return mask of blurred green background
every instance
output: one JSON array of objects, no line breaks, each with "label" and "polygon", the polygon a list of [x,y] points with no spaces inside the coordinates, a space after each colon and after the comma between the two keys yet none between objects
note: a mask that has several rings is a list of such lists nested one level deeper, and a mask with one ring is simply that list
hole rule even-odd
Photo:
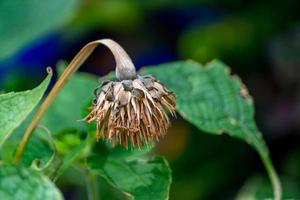
[{"label": "blurred green background", "polygon": [[[70,0],[66,1],[54,0],[13,0],[0,0],[0,92],[17,91],[33,88],[44,78],[46,66],[56,66],[59,61],[70,61],[83,45],[93,40],[105,38],[112,38],[121,44],[132,58],[137,68],[176,60],[193,59],[204,64],[217,57],[231,67],[233,72],[239,75],[248,88],[255,101],[256,107],[256,120],[270,149],[273,161],[283,180],[284,196],[300,199],[300,137],[299,133],[300,101],[300,2],[295,0],[253,1],[221,0],[149,1],[127,0]],[[173,123],[167,137],[156,146],[155,152],[167,157],[173,172],[173,183],[171,187],[170,199],[180,200],[185,199],[244,199],[252,193],[272,193],[261,162],[250,146],[227,136],[215,136],[202,133],[196,134],[200,131],[179,117]],[[102,76],[114,69],[113,56],[103,47],[99,47],[80,70]],[[85,184],[75,169],[70,169],[59,181],[59,187],[64,193],[66,199],[85,199]],[[122,195],[101,179],[99,185],[102,199],[124,199]]]}]

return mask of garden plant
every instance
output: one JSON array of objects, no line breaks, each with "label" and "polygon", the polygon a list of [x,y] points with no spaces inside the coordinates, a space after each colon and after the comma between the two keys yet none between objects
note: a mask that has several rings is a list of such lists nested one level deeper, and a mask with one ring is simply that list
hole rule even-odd
[{"label": "garden plant", "polygon": [[[152,147],[166,134],[170,121],[166,113],[175,116],[175,106],[178,114],[204,132],[211,134],[227,134],[235,138],[245,141],[255,149],[263,162],[272,184],[275,200],[281,199],[281,185],[277,174],[272,164],[268,149],[254,120],[254,110],[253,101],[246,88],[238,77],[230,73],[230,68],[221,62],[216,60],[212,61],[204,66],[191,60],[166,63],[154,68],[146,68],[141,70],[138,76],[131,60],[123,48],[111,39],[104,39],[87,43],[65,69],[45,99],[41,100],[47,88],[52,77],[52,68],[47,68],[48,75],[42,83],[32,90],[20,92],[11,92],[0,96],[0,112],[1,118],[0,139],[4,149],[5,155],[0,168],[1,197],[11,199],[62,199],[62,195],[55,186],[55,182],[71,164],[76,165],[87,173],[88,179],[92,180],[99,175],[129,198],[140,199],[167,199],[172,179],[171,170],[166,160],[162,157],[150,154]],[[103,81],[98,86],[96,79],[92,76],[85,80],[90,83],[77,88],[76,82],[70,83],[68,94],[73,101],[78,101],[75,91],[89,96],[94,95],[88,108],[84,102],[78,107],[72,108],[78,111],[70,110],[64,100],[64,92],[60,93],[69,79],[76,79],[76,75],[72,76],[99,44],[103,44],[111,49],[116,61],[116,78],[111,74],[105,77],[109,81]],[[83,137],[73,132],[64,132],[65,136],[71,135],[79,144],[69,144],[60,141],[61,148],[57,148],[58,138],[53,137],[48,125],[63,129],[64,123],[56,124],[56,116],[65,121],[64,117],[79,111],[92,111],[82,120],[72,122],[85,126],[89,132]],[[39,107],[33,117],[20,141],[5,142],[11,134],[25,119],[36,106]],[[96,198],[97,194],[92,184],[87,186],[91,190],[90,199]],[[45,139],[49,145],[43,146],[36,144]],[[54,114],[53,110],[60,110],[60,117]],[[102,152],[94,147],[98,145],[102,146]],[[92,86],[97,89],[91,91],[88,86]],[[96,127],[84,122],[96,123]],[[117,144],[122,147],[114,149]],[[117,155],[115,151],[122,151]],[[43,116],[46,120],[43,125]],[[46,111],[54,103],[48,112]]]},{"label": "garden plant", "polygon": [[294,0],[258,1],[235,1],[231,0],[201,1],[187,0],[183,1],[62,0],[0,0],[0,200],[121,200],[125,199],[146,200],[263,200],[300,200],[300,164],[299,131],[300,63],[299,54],[300,44],[299,1]]}]

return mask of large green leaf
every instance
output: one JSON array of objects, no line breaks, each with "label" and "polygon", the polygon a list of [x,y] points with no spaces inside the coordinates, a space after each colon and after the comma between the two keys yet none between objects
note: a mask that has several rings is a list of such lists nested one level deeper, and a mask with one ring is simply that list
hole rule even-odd
[{"label": "large green leaf", "polygon": [[164,158],[158,157],[151,159],[146,159],[136,158],[132,160],[127,160],[117,159],[110,157],[92,156],[94,157],[89,158],[87,164],[91,170],[104,178],[110,183],[114,186],[119,189],[123,192],[136,200],[163,200],[168,199],[170,186],[171,182],[171,171],[166,160]]},{"label": "large green leaf", "polygon": [[1,43],[0,50],[0,59],[6,58],[16,52],[23,47],[28,43],[37,38],[58,28],[64,24],[74,13],[80,0],[70,0],[66,1],[54,0],[46,0],[42,1],[36,0],[15,0],[13,1],[0,1],[0,39]]},{"label": "large green leaf", "polygon": [[19,126],[24,119],[25,119],[38,103],[42,97],[48,85],[52,75],[49,74],[45,80],[37,87],[32,90],[25,91],[19,92],[12,92],[5,94],[0,95],[0,146],[4,142],[7,137],[11,134],[13,130]]},{"label": "large green leaf", "polygon": [[181,116],[202,130],[209,133],[216,134],[226,133],[233,137],[241,139],[247,142],[263,155],[267,156],[268,152],[261,134],[257,128],[254,118],[254,108],[252,98],[248,95],[247,90],[238,77],[230,75],[229,68],[219,61],[213,61],[204,67],[196,62],[190,61],[184,61],[164,64],[157,67],[145,69],[143,73],[153,74],[177,94],[177,109]]},{"label": "large green leaf", "polygon": [[[94,90],[98,85],[96,77],[88,74],[80,73],[75,73],[67,84],[58,95],[52,105],[50,106],[45,115],[42,119],[41,123],[49,128],[51,132],[55,134],[66,129],[74,129],[87,130],[87,124],[83,121],[78,121],[84,118],[84,113],[82,113],[83,107],[87,112],[92,99]],[[62,74],[62,66],[58,68],[59,74]]]},{"label": "large green leaf", "polygon": [[63,199],[63,198],[60,192],[50,180],[46,177],[33,170],[12,166],[2,165],[0,168],[0,199],[11,200],[15,200],[19,199],[26,200],[59,200]]},{"label": "large green leaf", "polygon": [[169,86],[177,95],[177,110],[181,116],[205,132],[213,134],[219,134],[226,133],[232,137],[240,139],[246,142],[254,148],[258,153],[265,167],[273,186],[274,198],[281,199],[281,186],[280,181],[270,158],[268,150],[261,133],[257,127],[254,118],[254,107],[252,98],[249,95],[247,89],[238,77],[230,74],[230,69],[225,65],[219,61],[215,60],[204,66],[192,61],[175,62],[161,65],[155,68],[147,68],[144,73],[153,74],[160,80]]}]

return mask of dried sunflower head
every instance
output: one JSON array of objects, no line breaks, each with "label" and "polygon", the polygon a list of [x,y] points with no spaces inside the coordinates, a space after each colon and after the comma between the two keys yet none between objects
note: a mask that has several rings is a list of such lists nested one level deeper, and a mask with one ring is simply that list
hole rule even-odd
[{"label": "dried sunflower head", "polygon": [[168,117],[164,110],[164,107],[168,109],[172,115],[175,115],[175,94],[171,92],[162,84],[152,76],[139,76],[132,80],[112,81],[104,82],[96,95],[93,106],[90,113],[86,118],[87,122],[91,122],[95,120],[97,124],[97,141],[102,136],[107,140],[111,141],[114,146],[117,143],[125,147],[126,147],[130,144],[135,147],[139,147],[151,143],[154,139],[158,140],[165,135],[170,124]]},{"label": "dried sunflower head", "polygon": [[[128,56],[125,54],[123,49],[119,49],[115,51],[118,53],[122,50],[121,54],[126,55],[124,62],[117,60],[117,56],[115,55],[117,65],[116,70],[118,81],[106,81],[95,91],[96,97],[93,103],[90,114],[86,117],[86,121],[89,122],[96,121],[97,129],[97,141],[102,137],[106,140],[110,140],[113,146],[118,143],[124,147],[128,147],[130,144],[134,147],[139,147],[150,144],[154,140],[158,140],[157,141],[165,135],[170,124],[169,119],[164,109],[168,109],[171,114],[175,116],[175,94],[171,92],[161,83],[152,76],[137,76],[135,73],[135,69]],[[117,48],[121,48],[118,44]],[[111,49],[113,53],[115,52]]]}]

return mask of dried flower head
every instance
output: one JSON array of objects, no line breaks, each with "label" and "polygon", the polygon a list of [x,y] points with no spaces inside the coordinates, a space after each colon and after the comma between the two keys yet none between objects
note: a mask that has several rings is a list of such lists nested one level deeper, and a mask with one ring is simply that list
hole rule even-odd
[{"label": "dried flower head", "polygon": [[[175,94],[171,92],[161,83],[152,76],[137,76],[133,65],[126,53],[125,58],[121,56],[121,61],[116,60],[117,65],[116,70],[118,81],[105,81],[99,88],[95,90],[96,97],[91,108],[90,114],[86,117],[86,121],[89,122],[96,121],[97,127],[97,141],[102,137],[107,140],[111,141],[114,146],[117,142],[124,147],[128,147],[130,143],[133,147],[140,147],[151,143],[154,139],[158,140],[165,135],[170,124],[169,119],[164,109],[164,108],[168,109],[171,114],[175,116]],[[118,44],[116,52],[124,54],[123,50]],[[114,52],[111,47],[112,52]]]}]

